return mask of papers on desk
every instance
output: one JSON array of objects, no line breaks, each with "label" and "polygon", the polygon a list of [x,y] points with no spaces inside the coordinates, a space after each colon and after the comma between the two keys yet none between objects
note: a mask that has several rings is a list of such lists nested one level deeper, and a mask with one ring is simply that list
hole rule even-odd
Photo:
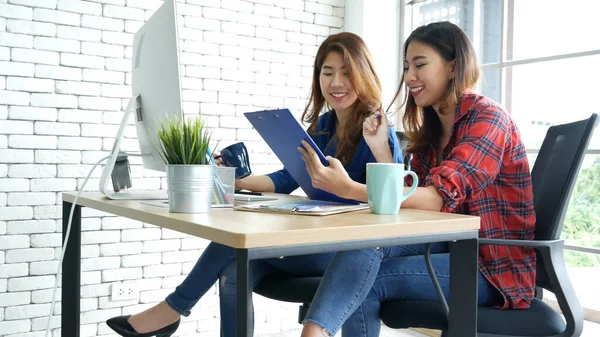
[{"label": "papers on desk", "polygon": [[265,204],[253,204],[237,206],[233,209],[244,211],[266,212],[302,215],[313,215],[318,216],[336,214],[353,211],[366,209],[369,208],[368,204],[364,204],[352,205],[328,201],[308,200],[293,201],[277,202]]},{"label": "papers on desk", "polygon": [[272,196],[255,195],[251,195],[235,193],[234,196],[234,200],[237,202],[253,202],[266,201],[277,200],[277,198]]}]

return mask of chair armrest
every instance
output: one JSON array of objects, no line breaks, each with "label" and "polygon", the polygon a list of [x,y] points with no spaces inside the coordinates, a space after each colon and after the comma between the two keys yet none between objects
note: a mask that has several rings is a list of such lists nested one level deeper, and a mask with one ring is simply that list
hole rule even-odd
[{"label": "chair armrest", "polygon": [[486,245],[495,245],[516,246],[537,248],[538,247],[555,247],[559,244],[562,248],[562,244],[563,240],[520,240],[498,239],[485,239],[479,238],[479,246]]},{"label": "chair armrest", "polygon": [[561,310],[566,319],[567,325],[566,332],[560,336],[580,336],[583,330],[583,309],[578,300],[567,272],[564,260],[564,240],[516,240],[494,239],[479,239],[479,245],[499,245],[512,246],[531,247],[535,249],[543,264],[544,269],[548,278],[546,287],[556,295]]}]

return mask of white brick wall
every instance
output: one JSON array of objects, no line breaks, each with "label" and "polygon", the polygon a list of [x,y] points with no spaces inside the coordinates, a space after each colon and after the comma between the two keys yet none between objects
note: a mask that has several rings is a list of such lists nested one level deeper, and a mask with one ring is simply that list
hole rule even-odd
[{"label": "white brick wall", "polygon": [[0,120],[0,133],[7,135],[14,134],[33,134],[33,123],[31,122],[20,121],[6,120]]},{"label": "white brick wall", "polygon": [[[43,336],[61,247],[61,192],[75,190],[93,164],[109,150],[131,91],[131,46],[134,34],[161,4],[162,0],[0,0],[0,337]],[[328,35],[342,29],[345,0],[178,0],[180,55],[185,114],[202,114],[223,147],[240,140],[247,142],[256,172],[270,172],[281,165],[243,116],[243,112],[269,108],[289,107],[297,115],[304,107],[309,91],[313,58],[320,42]],[[164,298],[189,272],[208,241],[84,208],[82,243],[82,336],[102,336],[112,333],[103,321],[112,316],[137,312]],[[256,334],[299,328],[296,322],[297,306],[268,300],[256,296]],[[215,335],[219,328],[218,297],[214,287],[181,325],[180,332],[189,335]],[[132,168],[137,186],[157,188],[164,174],[142,170],[140,159],[131,158]],[[115,302],[110,300],[110,285],[114,282],[130,283],[141,294],[136,301]],[[135,128],[130,125],[123,148],[136,149]],[[54,337],[60,334],[59,302],[52,323]],[[86,189],[95,190],[100,171],[96,170]]]}]

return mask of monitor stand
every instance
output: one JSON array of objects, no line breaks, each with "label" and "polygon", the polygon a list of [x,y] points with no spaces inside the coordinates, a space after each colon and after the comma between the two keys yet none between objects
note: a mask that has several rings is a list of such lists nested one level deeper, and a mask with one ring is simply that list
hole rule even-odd
[{"label": "monitor stand", "polygon": [[[130,191],[128,190],[116,192],[108,190],[108,184],[115,166],[119,153],[124,154],[120,150],[121,144],[130,115],[141,106],[139,103],[140,95],[136,95],[134,98],[130,99],[124,114],[121,124],[119,128],[108,160],[103,169],[99,184],[99,188],[102,193],[110,199],[119,200],[168,200],[167,190],[140,190]],[[142,154],[136,156],[144,156]]]}]

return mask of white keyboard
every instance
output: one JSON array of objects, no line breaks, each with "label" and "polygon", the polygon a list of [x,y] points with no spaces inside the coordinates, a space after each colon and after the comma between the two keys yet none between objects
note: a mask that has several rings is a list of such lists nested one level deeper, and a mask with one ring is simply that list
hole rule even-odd
[{"label": "white keyboard", "polygon": [[[118,200],[168,200],[167,190],[135,190],[137,191],[120,192],[116,193],[111,191],[105,194],[109,199]],[[249,202],[262,201],[277,200],[277,198],[269,196],[262,196],[254,195],[242,194],[234,193],[234,200],[237,201]]]},{"label": "white keyboard", "polygon": [[110,199],[117,200],[168,200],[167,190],[136,190],[134,191],[120,192],[116,193],[111,191],[104,194]]}]

